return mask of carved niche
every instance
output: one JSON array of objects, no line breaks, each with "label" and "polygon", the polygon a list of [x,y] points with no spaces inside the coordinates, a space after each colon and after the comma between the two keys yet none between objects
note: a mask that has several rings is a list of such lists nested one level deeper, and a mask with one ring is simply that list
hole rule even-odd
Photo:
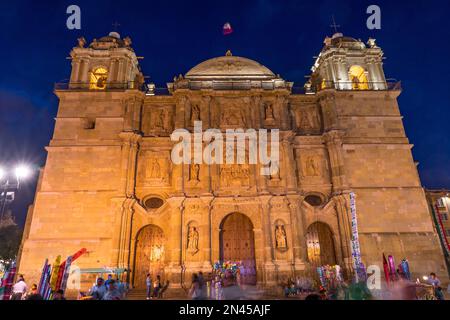
[{"label": "carved niche", "polygon": [[287,239],[286,232],[284,224],[281,224],[279,221],[275,227],[275,234],[276,248],[283,251],[287,249]]},{"label": "carved niche", "polygon": [[209,110],[209,103],[211,99],[209,96],[199,98],[191,98],[187,97],[183,100],[185,113],[185,119],[186,127],[194,127],[195,121],[202,121],[204,126],[206,126],[205,120],[207,120],[203,115],[204,110]]},{"label": "carved niche", "polygon": [[227,129],[248,128],[251,124],[248,105],[249,105],[249,99],[245,98],[215,98],[212,107],[212,116],[216,125],[222,129]]},{"label": "carved niche", "polygon": [[298,155],[297,162],[299,167],[300,179],[306,182],[319,183],[317,182],[324,183],[329,180],[329,173],[328,164],[323,150],[318,149],[316,150],[305,150],[301,149],[297,151]]},{"label": "carved niche", "polygon": [[146,186],[153,186],[170,185],[170,175],[171,169],[170,164],[171,162],[169,158],[170,155],[165,152],[162,156],[161,152],[145,151],[140,160],[140,172],[139,176],[142,177],[142,184]]},{"label": "carved niche", "polygon": [[318,110],[318,108],[314,105],[305,106],[301,105],[292,105],[291,108],[291,115],[294,128],[296,128],[297,131],[302,132],[310,133],[319,132],[321,128],[321,122]]},{"label": "carved niche", "polygon": [[161,135],[165,136],[171,134],[173,130],[173,121],[174,115],[172,106],[144,106],[142,129],[145,135],[154,135],[156,136]]},{"label": "carved niche", "polygon": [[187,252],[191,254],[191,255],[195,255],[199,250],[199,236],[198,227],[196,222],[192,222],[188,224],[187,241]]}]

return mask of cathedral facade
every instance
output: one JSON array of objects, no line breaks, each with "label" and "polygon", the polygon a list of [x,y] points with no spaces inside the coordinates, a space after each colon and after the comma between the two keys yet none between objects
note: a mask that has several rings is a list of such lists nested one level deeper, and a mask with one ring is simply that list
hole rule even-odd
[{"label": "cathedral facade", "polygon": [[[130,40],[114,32],[89,44],[82,37],[71,53],[72,71],[69,82],[55,85],[55,93],[60,101],[53,138],[47,148],[48,158],[40,176],[34,203],[29,210],[21,251],[19,271],[29,278],[38,279],[44,259],[54,260],[57,255],[68,256],[85,247],[88,251],[75,262],[83,270],[99,268],[119,268],[128,270],[128,280],[136,287],[144,286],[146,273],[158,274],[174,288],[189,286],[191,273],[201,271],[208,273],[217,261],[239,261],[244,265],[246,283],[267,287],[274,286],[289,276],[314,276],[317,265],[339,264],[348,278],[354,271],[351,242],[353,238],[350,193],[355,195],[361,258],[364,264],[382,266],[382,253],[393,255],[399,261],[408,258],[413,274],[446,274],[446,268],[411,151],[412,146],[405,134],[397,99],[401,91],[399,84],[386,82],[382,64],[383,52],[372,38],[366,43],[338,34],[326,39],[306,85],[300,90],[256,61],[228,54],[199,63],[184,75],[176,76],[164,94],[146,83]],[[204,129],[279,129],[279,171],[268,176],[260,174],[261,164],[175,164],[170,157],[175,143],[170,137],[174,130],[182,128],[193,132],[195,121],[201,121]]]}]

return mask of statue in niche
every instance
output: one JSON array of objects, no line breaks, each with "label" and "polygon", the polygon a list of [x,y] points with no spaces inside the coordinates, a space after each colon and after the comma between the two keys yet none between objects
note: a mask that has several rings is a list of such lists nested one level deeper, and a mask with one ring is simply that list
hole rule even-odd
[{"label": "statue in niche", "polygon": [[150,173],[149,177],[152,179],[160,179],[161,177],[161,167],[158,160],[159,159],[153,158],[151,164],[150,169]]},{"label": "statue in niche", "polygon": [[320,174],[319,168],[316,160],[314,156],[311,156],[307,158],[306,163],[306,176],[319,176]]},{"label": "statue in niche", "polygon": [[199,249],[198,250],[199,240],[199,234],[195,226],[189,226],[187,244],[187,248],[189,253],[193,254],[197,253]]},{"label": "statue in niche", "polygon": [[316,128],[318,123],[317,116],[316,112],[312,109],[309,109],[306,114],[307,121],[308,123],[308,127],[311,128]]},{"label": "statue in niche", "polygon": [[[280,165],[280,163],[278,163],[278,165],[277,172],[272,174],[272,172],[269,177],[271,181],[277,181],[281,180]],[[272,161],[270,161],[268,167],[270,168],[271,164],[272,166]]]},{"label": "statue in niche", "polygon": [[198,105],[193,105],[191,108],[191,119],[192,124],[196,121],[200,121],[201,119],[200,113],[200,109]]},{"label": "statue in niche", "polygon": [[165,130],[165,117],[164,110],[159,110],[159,112],[157,112],[157,115],[155,121],[155,127],[158,129]]},{"label": "statue in niche", "polygon": [[265,107],[265,120],[270,121],[268,122],[275,120],[273,107],[271,103],[267,103]]},{"label": "statue in niche", "polygon": [[200,181],[199,177],[200,169],[200,165],[198,164],[191,164],[190,167],[190,172],[189,181]]},{"label": "statue in niche", "polygon": [[286,235],[285,229],[283,225],[277,225],[275,230],[276,246],[277,249],[285,249],[287,248],[287,244]]}]

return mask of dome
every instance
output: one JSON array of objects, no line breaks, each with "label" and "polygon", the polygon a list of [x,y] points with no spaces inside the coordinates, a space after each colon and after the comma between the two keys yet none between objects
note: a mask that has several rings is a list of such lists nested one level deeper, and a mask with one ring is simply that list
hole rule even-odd
[{"label": "dome", "polygon": [[188,71],[185,77],[186,79],[195,80],[236,79],[240,80],[243,79],[253,79],[257,80],[274,79],[276,78],[275,74],[266,67],[255,61],[250,59],[231,55],[231,52],[227,52],[226,56],[209,59],[199,64]]},{"label": "dome", "polygon": [[328,38],[329,40],[328,44],[332,46],[337,47],[353,49],[361,49],[365,48],[365,45],[359,40],[355,39],[351,37],[345,36],[341,33],[336,33],[330,38]]}]

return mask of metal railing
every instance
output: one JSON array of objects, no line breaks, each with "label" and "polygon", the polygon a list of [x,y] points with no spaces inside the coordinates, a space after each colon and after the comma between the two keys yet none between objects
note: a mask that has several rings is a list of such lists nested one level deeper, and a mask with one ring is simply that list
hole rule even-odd
[{"label": "metal railing", "polygon": [[322,90],[331,89],[342,91],[395,91],[402,90],[401,81],[391,80],[375,82],[362,82],[340,81],[325,81],[321,83],[310,89],[313,92],[317,92]]},{"label": "metal railing", "polygon": [[148,95],[165,96],[171,95],[172,90],[180,89],[197,90],[207,89],[220,90],[245,90],[256,89],[271,90],[283,88],[290,90],[292,94],[313,94],[323,90],[330,89],[341,91],[402,91],[401,81],[388,81],[384,82],[366,82],[362,83],[344,82],[339,82],[327,81],[315,86],[307,87],[300,87],[296,86],[290,87],[286,84],[280,84],[272,82],[258,82],[250,81],[246,82],[236,81],[212,81],[207,83],[203,82],[188,82],[180,86],[175,86],[170,88],[164,87],[156,87],[152,84],[145,84],[133,82],[120,83],[112,82],[107,83],[103,89],[95,88],[92,83],[80,82],[63,82],[55,83],[54,90],[59,91],[94,91],[92,92],[111,91],[138,90],[144,92]]},{"label": "metal railing", "polygon": [[173,84],[173,90],[181,89],[198,90],[206,89],[219,90],[240,90],[261,89],[265,90],[284,89],[288,89],[290,88],[288,83],[282,80],[272,80],[268,81],[260,80],[226,80],[198,81],[192,80]]},{"label": "metal railing", "polygon": [[74,91],[114,91],[133,90],[137,90],[147,92],[149,89],[147,85],[133,81],[127,82],[107,82],[103,88],[98,88],[95,83],[85,82],[72,82],[66,81],[68,82],[60,82],[54,84],[54,90],[59,91],[65,90]]}]

